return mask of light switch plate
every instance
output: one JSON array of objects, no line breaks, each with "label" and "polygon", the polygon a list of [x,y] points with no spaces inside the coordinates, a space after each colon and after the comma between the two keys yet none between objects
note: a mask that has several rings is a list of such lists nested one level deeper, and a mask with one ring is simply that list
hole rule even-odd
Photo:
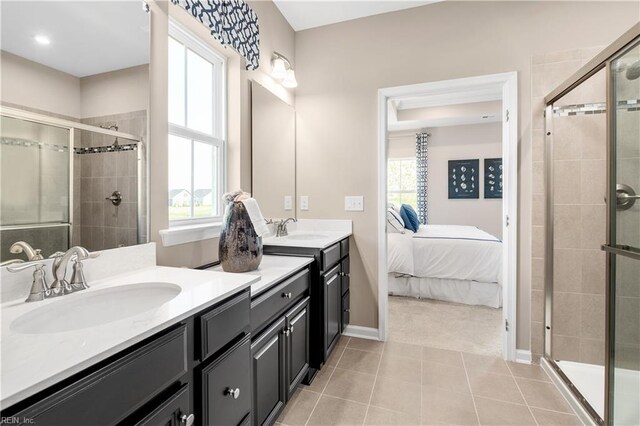
[{"label": "light switch plate", "polygon": [[288,195],[287,195],[285,196],[284,197],[284,209],[285,211],[289,211],[293,209],[292,204],[292,196]]},{"label": "light switch plate", "polygon": [[362,196],[345,196],[345,211],[364,211],[364,197]]},{"label": "light switch plate", "polygon": [[300,210],[309,210],[309,197],[307,196],[300,196]]}]

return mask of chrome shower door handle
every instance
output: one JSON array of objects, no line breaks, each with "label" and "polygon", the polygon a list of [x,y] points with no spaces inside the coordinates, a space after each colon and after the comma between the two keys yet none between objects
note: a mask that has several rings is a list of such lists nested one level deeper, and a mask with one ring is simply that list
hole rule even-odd
[{"label": "chrome shower door handle", "polygon": [[616,209],[620,211],[628,210],[633,207],[637,199],[640,199],[640,195],[637,195],[633,188],[628,185],[617,183],[616,186]]},{"label": "chrome shower door handle", "polygon": [[109,200],[115,206],[119,206],[122,202],[122,197],[121,192],[116,190],[111,195],[111,196],[105,198],[105,200]]}]

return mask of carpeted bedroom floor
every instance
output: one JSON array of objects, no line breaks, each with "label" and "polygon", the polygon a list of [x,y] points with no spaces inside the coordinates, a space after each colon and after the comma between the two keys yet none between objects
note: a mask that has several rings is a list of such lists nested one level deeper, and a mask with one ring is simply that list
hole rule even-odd
[{"label": "carpeted bedroom floor", "polygon": [[389,333],[388,340],[392,341],[485,355],[502,357],[502,310],[481,306],[471,306],[425,299],[420,300],[408,297],[389,296]]}]

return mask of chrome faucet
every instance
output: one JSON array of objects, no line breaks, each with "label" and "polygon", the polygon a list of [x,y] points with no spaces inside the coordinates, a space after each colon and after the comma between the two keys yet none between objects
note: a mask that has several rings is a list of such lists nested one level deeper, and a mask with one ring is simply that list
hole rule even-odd
[{"label": "chrome faucet", "polygon": [[32,266],[35,267],[31,289],[29,294],[25,302],[31,302],[44,300],[51,296],[51,292],[47,285],[46,280],[44,267],[46,263],[42,260],[36,260],[31,262],[19,262],[20,266],[9,266],[7,270],[14,273],[19,272]]},{"label": "chrome faucet", "polygon": [[296,218],[291,217],[290,218],[276,222],[276,237],[280,237],[287,236],[288,234],[287,225],[289,221],[297,222]]},{"label": "chrome faucet", "polygon": [[44,260],[44,258],[41,253],[41,249],[34,249],[29,243],[22,241],[18,241],[13,244],[10,248],[10,252],[13,254],[20,254],[24,252],[26,254],[28,261]]},{"label": "chrome faucet", "polygon": [[[53,282],[50,287],[51,294],[50,297],[54,297],[86,289],[88,288],[84,275],[83,270],[82,260],[98,257],[101,253],[89,253],[87,249],[79,246],[74,246],[64,253],[58,252],[51,256],[54,260],[52,266]],[[73,272],[70,283],[66,279],[67,268],[70,261],[73,261]]]}]

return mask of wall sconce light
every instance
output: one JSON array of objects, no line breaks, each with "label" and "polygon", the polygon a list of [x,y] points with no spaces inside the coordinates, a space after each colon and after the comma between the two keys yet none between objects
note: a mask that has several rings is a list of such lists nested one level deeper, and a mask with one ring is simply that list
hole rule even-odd
[{"label": "wall sconce light", "polygon": [[276,52],[273,52],[271,63],[272,67],[271,75],[274,79],[279,80],[284,87],[289,88],[293,88],[297,87],[297,82],[295,77],[295,73],[293,69],[289,60],[284,56]]}]

